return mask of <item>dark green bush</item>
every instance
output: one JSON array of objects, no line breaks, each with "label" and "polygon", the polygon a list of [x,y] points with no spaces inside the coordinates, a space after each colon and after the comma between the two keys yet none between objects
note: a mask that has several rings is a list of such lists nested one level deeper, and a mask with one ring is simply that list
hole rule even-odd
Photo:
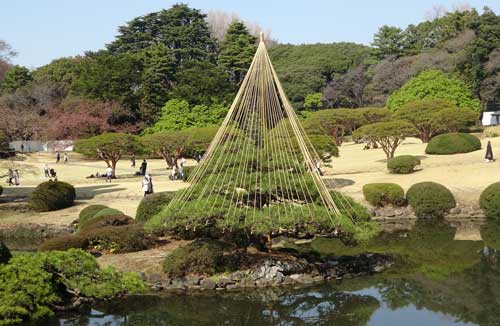
[{"label": "dark green bush", "polygon": [[78,231],[79,233],[83,232],[87,230],[96,229],[103,227],[110,226],[119,226],[131,224],[135,223],[134,219],[128,216],[124,215],[112,215],[110,216],[103,216],[84,221],[78,225]]},{"label": "dark green bush", "polygon": [[210,276],[216,273],[224,270],[224,257],[223,246],[220,242],[212,240],[196,240],[191,243],[177,249],[167,256],[164,262],[163,269],[170,277],[181,277],[190,274],[195,274],[199,275]]},{"label": "dark green bush", "polygon": [[425,151],[428,154],[446,155],[453,154],[462,153],[466,153],[474,151],[481,149],[481,143],[479,139],[475,136],[470,134],[462,133],[449,133],[436,136],[431,139],[428,144]]},{"label": "dark green bush", "polygon": [[388,160],[387,163],[388,170],[392,173],[399,174],[408,174],[414,172],[416,166],[420,165],[420,161],[417,157],[410,155],[400,155]]},{"label": "dark green bush", "polygon": [[110,208],[104,205],[90,205],[86,207],[79,213],[79,222],[80,224],[94,217],[95,213],[96,214],[103,209]]},{"label": "dark green bush", "polygon": [[78,301],[99,300],[111,299],[131,293],[139,293],[144,291],[146,287],[144,283],[137,274],[129,273],[121,273],[109,268],[101,269],[93,256],[80,250],[73,249],[66,251],[56,251],[36,253],[31,255],[17,255],[10,260],[8,264],[0,266],[0,325],[10,325],[33,324],[29,322],[53,315],[52,309],[56,306],[71,308],[72,304]]},{"label": "dark green bush", "polygon": [[111,216],[124,215],[124,213],[119,210],[111,208],[106,208],[97,212],[93,217],[93,219],[94,219],[107,216]]},{"label": "dark green bush", "polygon": [[139,204],[136,214],[136,221],[144,223],[148,221],[152,217],[161,211],[161,209],[165,206],[172,200],[175,195],[175,192],[158,192],[160,193],[155,193],[144,197]]},{"label": "dark green bush", "polygon": [[154,242],[150,236],[146,235],[142,226],[138,224],[128,224],[130,225],[114,226],[108,226],[97,229],[89,229],[78,234],[88,239],[89,243],[89,247],[99,250],[106,250],[115,253],[133,252],[148,249]]},{"label": "dark green bush", "polygon": [[485,189],[483,191],[480,196],[480,206],[484,211],[487,217],[496,219],[500,218],[500,181],[492,184]]},{"label": "dark green bush", "polygon": [[39,247],[38,249],[41,251],[63,250],[67,250],[71,248],[82,249],[86,250],[89,246],[89,242],[87,238],[83,236],[77,235],[65,235],[45,240]]},{"label": "dark green bush", "polygon": [[36,211],[41,212],[59,210],[73,205],[76,195],[75,188],[71,185],[67,183],[58,181],[48,181],[40,184],[36,187],[31,196],[29,202],[31,207]]},{"label": "dark green bush", "polygon": [[9,262],[10,258],[12,258],[12,255],[10,251],[6,245],[2,242],[0,242],[0,264],[5,264]]},{"label": "dark green bush", "polygon": [[381,207],[385,206],[389,204],[397,206],[403,206],[405,203],[404,191],[402,187],[396,184],[392,183],[371,183],[363,186],[363,190],[364,198],[372,205],[377,207]]},{"label": "dark green bush", "polygon": [[456,203],[453,195],[449,189],[442,185],[434,182],[422,182],[413,185],[408,189],[406,197],[408,202],[414,209],[417,217],[442,217],[452,208],[456,206]]}]

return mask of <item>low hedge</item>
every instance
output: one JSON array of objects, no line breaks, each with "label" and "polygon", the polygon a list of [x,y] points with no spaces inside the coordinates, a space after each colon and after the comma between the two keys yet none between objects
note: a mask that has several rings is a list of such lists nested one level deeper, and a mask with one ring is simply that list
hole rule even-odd
[{"label": "low hedge", "polygon": [[365,199],[372,205],[378,207],[382,207],[387,205],[402,206],[405,204],[405,200],[404,191],[402,187],[396,184],[392,183],[371,183],[363,186],[363,194]]},{"label": "low hedge", "polygon": [[100,228],[110,226],[119,226],[131,224],[135,223],[134,219],[128,216],[124,215],[113,215],[111,216],[103,216],[95,218],[90,219],[83,222],[78,225],[78,232],[80,233],[88,230]]},{"label": "low hedge", "polygon": [[166,257],[163,266],[164,271],[171,277],[182,277],[191,274],[210,276],[218,272],[223,271],[224,267],[224,257],[223,246],[220,242],[213,240],[196,240],[191,243],[178,248]]},{"label": "low hedge", "polygon": [[7,264],[12,256],[11,252],[10,251],[6,245],[2,242],[0,242],[0,264]]},{"label": "low hedge", "polygon": [[110,216],[124,215],[125,214],[121,211],[113,208],[106,208],[97,212],[93,217],[93,219],[96,219],[101,217]]},{"label": "low hedge", "polygon": [[56,181],[50,181],[52,180],[42,183],[37,186],[31,195],[29,203],[33,210],[40,212],[53,211],[72,206],[76,197],[76,192],[74,187],[66,182]]},{"label": "low hedge", "polygon": [[483,191],[480,196],[479,200],[481,209],[483,209],[487,217],[496,219],[500,218],[500,182],[497,182],[490,185],[485,189]]},{"label": "low hedge", "polygon": [[87,238],[83,236],[77,235],[65,235],[45,240],[38,248],[41,251],[45,251],[60,250],[64,251],[73,248],[82,249],[86,250],[89,246],[89,242]]},{"label": "low hedge", "polygon": [[79,223],[82,223],[92,218],[100,211],[110,207],[103,205],[98,205],[100,204],[96,205],[90,205],[84,208],[79,214]]},{"label": "low hedge", "polygon": [[160,212],[164,206],[165,206],[172,200],[175,195],[175,192],[158,192],[160,193],[155,193],[144,197],[139,204],[136,214],[136,221],[144,223],[148,221],[152,217]]},{"label": "low hedge", "polygon": [[87,238],[89,242],[89,247],[99,250],[106,250],[115,253],[121,253],[138,251],[148,249],[154,242],[150,236],[146,235],[142,226],[138,224],[128,224],[130,225],[114,226],[108,226],[97,229],[91,229],[80,233],[80,235]]},{"label": "low hedge", "polygon": [[112,253],[118,253],[133,252],[147,249],[154,244],[154,238],[145,234],[144,229],[139,224],[127,224],[129,225],[114,226],[110,225],[99,228],[93,228],[87,229],[76,234],[62,236],[46,240],[39,246],[39,250],[43,251],[58,250],[66,250],[71,248],[88,249],[95,249],[99,251],[108,251]]},{"label": "low hedge", "polygon": [[408,174],[414,172],[416,166],[420,165],[421,161],[417,157],[410,155],[400,155],[388,160],[387,163],[387,167],[390,172],[396,174]]},{"label": "low hedge", "polygon": [[448,155],[460,153],[466,153],[482,149],[481,148],[481,143],[479,139],[475,136],[470,134],[462,133],[450,133],[438,135],[432,138],[427,145],[425,150],[426,154],[444,155]]},{"label": "low hedge", "polygon": [[443,217],[445,213],[449,212],[450,209],[456,206],[455,198],[449,189],[442,185],[434,182],[423,182],[412,185],[408,190],[406,196],[407,202],[414,208],[416,216],[425,218],[430,217]]}]

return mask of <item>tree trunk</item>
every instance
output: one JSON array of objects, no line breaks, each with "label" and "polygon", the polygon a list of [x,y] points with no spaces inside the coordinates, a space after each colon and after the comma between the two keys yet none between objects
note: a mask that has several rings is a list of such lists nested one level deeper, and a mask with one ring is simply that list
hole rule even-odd
[{"label": "tree trunk", "polygon": [[115,172],[116,168],[117,160],[113,160],[111,163],[112,173],[112,177],[115,178],[116,178],[116,176]]}]

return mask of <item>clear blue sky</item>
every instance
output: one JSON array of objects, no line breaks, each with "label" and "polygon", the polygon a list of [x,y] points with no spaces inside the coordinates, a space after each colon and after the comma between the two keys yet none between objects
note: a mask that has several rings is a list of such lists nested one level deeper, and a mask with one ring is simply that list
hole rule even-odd
[{"label": "clear blue sky", "polygon": [[[465,3],[480,10],[485,5],[500,13],[500,0],[476,0],[464,2],[444,0],[318,0],[187,0],[182,2],[187,3],[192,7],[206,11],[213,9],[236,13],[243,19],[259,23],[262,27],[271,29],[273,38],[286,43],[307,43],[348,41],[369,44],[378,28],[384,24],[404,27],[409,24],[421,22],[435,5],[440,5],[448,8]],[[116,36],[117,27],[137,16],[169,7],[180,1],[158,0],[0,0],[0,38],[8,42],[20,54],[12,62],[33,68],[46,64],[56,58],[81,54],[86,50],[96,50],[102,48]]]}]

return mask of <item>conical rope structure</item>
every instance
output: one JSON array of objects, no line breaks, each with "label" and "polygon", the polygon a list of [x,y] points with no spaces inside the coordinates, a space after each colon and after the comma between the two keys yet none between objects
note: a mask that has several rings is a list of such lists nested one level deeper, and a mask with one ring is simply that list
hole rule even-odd
[{"label": "conical rope structure", "polygon": [[243,230],[261,234],[274,234],[296,232],[328,233],[341,231],[352,232],[355,228],[356,218],[350,203],[342,194],[328,190],[319,173],[320,158],[312,145],[286,96],[271,62],[261,35],[261,40],[253,60],[227,115],[203,158],[188,178],[189,187],[178,192],[168,205],[156,218],[157,226],[173,230],[177,229],[194,230],[209,226],[215,226],[221,230]]}]

